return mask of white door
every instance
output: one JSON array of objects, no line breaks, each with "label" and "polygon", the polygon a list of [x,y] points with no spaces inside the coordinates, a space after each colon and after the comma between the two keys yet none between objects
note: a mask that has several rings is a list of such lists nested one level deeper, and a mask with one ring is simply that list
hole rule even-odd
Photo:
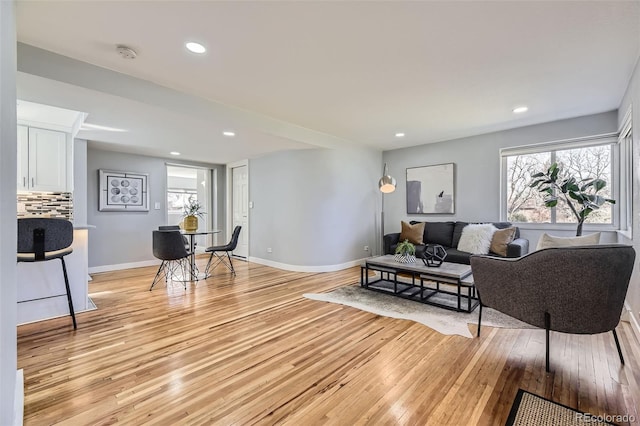
[{"label": "white door", "polygon": [[233,254],[236,256],[248,258],[249,233],[248,220],[249,211],[248,206],[249,202],[248,185],[248,170],[247,166],[232,167],[232,195],[231,199],[232,203],[232,227],[230,233],[237,225],[242,227],[239,238],[237,247]]}]

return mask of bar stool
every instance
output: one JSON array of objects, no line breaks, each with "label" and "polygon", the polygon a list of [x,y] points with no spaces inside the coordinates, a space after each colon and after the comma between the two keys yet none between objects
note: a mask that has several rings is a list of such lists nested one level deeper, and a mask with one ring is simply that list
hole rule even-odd
[{"label": "bar stool", "polygon": [[17,262],[37,262],[46,261],[54,259],[60,259],[62,266],[70,315],[72,318],[74,329],[77,329],[77,326],[64,256],[73,252],[71,245],[73,241],[73,226],[71,222],[65,219],[55,218],[20,218],[17,222],[18,226],[17,245]]}]

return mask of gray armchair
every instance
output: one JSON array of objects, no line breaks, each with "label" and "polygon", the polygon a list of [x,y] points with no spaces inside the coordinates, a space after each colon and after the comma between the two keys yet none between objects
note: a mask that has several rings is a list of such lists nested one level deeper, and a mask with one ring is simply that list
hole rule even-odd
[{"label": "gray armchair", "polygon": [[509,259],[473,255],[470,260],[475,284],[480,300],[478,337],[480,333],[483,306],[490,307],[527,323],[546,330],[546,370],[549,371],[549,331],[577,334],[595,334],[612,331],[622,365],[624,360],[615,328],[619,323],[635,259],[635,251],[631,246],[617,245],[599,245],[578,247],[550,248],[537,251],[517,259]]}]

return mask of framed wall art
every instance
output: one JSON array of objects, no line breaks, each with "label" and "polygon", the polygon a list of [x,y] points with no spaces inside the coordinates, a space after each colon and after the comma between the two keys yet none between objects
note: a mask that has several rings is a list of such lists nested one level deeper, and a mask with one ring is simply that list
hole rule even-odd
[{"label": "framed wall art", "polygon": [[455,175],[455,163],[447,163],[443,164],[411,168],[406,168],[406,188],[407,214],[455,214],[455,187],[454,183]]},{"label": "framed wall art", "polygon": [[148,211],[148,174],[107,170],[99,169],[99,211]]}]

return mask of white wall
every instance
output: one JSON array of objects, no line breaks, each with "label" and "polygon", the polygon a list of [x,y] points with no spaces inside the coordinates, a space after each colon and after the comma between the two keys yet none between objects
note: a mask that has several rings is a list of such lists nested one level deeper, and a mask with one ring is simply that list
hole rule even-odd
[{"label": "white wall", "polygon": [[625,115],[630,107],[632,107],[633,143],[633,163],[634,167],[633,174],[633,239],[630,240],[620,235],[620,243],[630,244],[636,249],[636,261],[628,292],[626,301],[630,309],[636,328],[640,336],[640,179],[640,168],[637,167],[640,163],[640,63],[637,63],[631,80],[620,106],[618,116],[618,123],[621,125]]},{"label": "white wall", "polygon": [[[385,233],[399,232],[401,220],[490,222],[499,220],[500,206],[500,159],[499,152],[501,148],[533,144],[584,136],[608,133],[617,131],[617,111],[529,126],[438,143],[384,152],[383,157],[388,164],[390,174],[397,179],[397,190],[385,197]],[[456,163],[455,192],[455,215],[407,215],[406,210],[406,168],[438,164],[451,162]],[[521,228],[521,235],[529,240],[532,247],[536,245],[540,232]],[[554,230],[555,235],[575,235],[575,230],[559,231]],[[615,241],[615,233],[605,233],[602,241]],[[589,229],[585,224],[585,230]]]},{"label": "white wall", "polygon": [[[219,165],[176,161],[159,158],[107,151],[96,149],[89,144],[87,155],[87,182],[88,186],[87,203],[87,223],[97,226],[89,232],[89,267],[93,269],[107,266],[156,261],[152,253],[152,233],[158,226],[167,224],[166,197],[166,163],[181,164],[220,169],[219,176],[224,176],[224,165]],[[149,174],[148,180],[149,194],[149,212],[98,212],[98,173],[99,169],[130,171]],[[223,212],[222,206],[224,195],[220,196],[218,212]],[[224,194],[224,180],[219,186],[219,193]],[[160,203],[160,209],[156,210],[154,206],[156,202]],[[218,223],[224,224],[224,217]]]},{"label": "white wall", "polygon": [[[250,199],[255,205],[250,211],[250,255],[253,260],[259,259],[280,263],[284,268],[303,270],[307,267],[329,267],[333,265],[340,265],[366,257],[371,253],[363,250],[364,245],[375,247],[377,238],[376,221],[379,216],[379,193],[377,183],[382,173],[381,152],[363,149],[313,149],[309,150],[281,152],[250,161]],[[267,248],[272,248],[272,253],[267,253]]]},{"label": "white wall", "polygon": [[82,225],[87,223],[87,141],[83,139],[75,139],[73,143],[73,219],[74,223]]},{"label": "white wall", "polygon": [[16,399],[17,340],[16,335],[17,309],[16,282],[16,235],[17,231],[16,212],[16,166],[17,162],[16,107],[16,54],[15,11],[13,2],[1,1],[0,6],[0,398],[0,425],[14,425],[17,417],[21,420],[21,408],[13,407]]}]

